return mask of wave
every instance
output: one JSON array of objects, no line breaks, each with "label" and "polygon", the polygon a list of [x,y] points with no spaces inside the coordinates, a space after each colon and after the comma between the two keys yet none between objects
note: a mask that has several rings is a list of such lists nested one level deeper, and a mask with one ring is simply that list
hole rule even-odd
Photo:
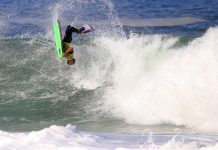
[{"label": "wave", "polygon": [[119,134],[103,133],[83,132],[76,130],[75,126],[67,125],[66,127],[53,125],[48,128],[43,129],[39,131],[35,131],[23,133],[9,133],[11,132],[0,131],[0,140],[1,138],[0,148],[5,150],[14,149],[20,150],[21,149],[29,149],[34,150],[43,149],[50,150],[57,149],[70,150],[74,149],[78,150],[79,149],[83,150],[88,149],[97,149],[112,150],[110,149],[119,150],[129,150],[133,149],[136,150],[140,149],[159,150],[166,150],[164,149],[173,150],[180,150],[184,149],[195,150],[203,150],[207,149],[214,150],[218,148],[217,140],[217,136],[210,136],[188,135],[151,135],[147,134],[137,135],[127,135]]},{"label": "wave", "polygon": [[113,86],[108,89],[104,107],[116,117],[125,119],[127,123],[134,124],[152,125],[157,124],[164,124],[183,125],[189,128],[203,132],[218,132],[216,114],[218,114],[216,107],[218,106],[217,100],[218,70],[214,67],[218,65],[216,47],[218,46],[217,39],[218,28],[210,28],[203,36],[181,47],[177,47],[175,46],[178,41],[178,37],[172,37],[166,38],[162,35],[151,35],[143,36],[134,35],[127,39],[112,40],[114,39],[101,38],[100,42],[110,54],[109,57],[114,60],[115,68],[112,75]]},{"label": "wave", "polygon": [[201,18],[187,17],[178,17],[176,18],[161,18],[145,19],[134,19],[128,18],[120,19],[121,23],[125,26],[138,27],[157,26],[168,26],[168,27],[172,26],[183,25],[195,23],[204,22],[207,20]]},{"label": "wave", "polygon": [[[166,132],[160,128],[163,124],[171,128],[185,128],[199,132],[217,132],[217,127],[218,123],[216,117],[218,113],[216,108],[218,104],[216,100],[218,95],[216,93],[218,72],[214,66],[217,66],[217,55],[216,50],[217,44],[216,35],[218,32],[218,28],[210,28],[203,36],[184,43],[181,37],[166,35],[145,35],[131,34],[129,38],[125,38],[121,36],[107,37],[101,37],[97,36],[86,41],[82,40],[78,40],[74,42],[74,46],[77,62],[75,66],[71,67],[67,66],[65,61],[59,61],[57,57],[51,41],[47,41],[38,39],[11,39],[1,40],[0,45],[2,50],[0,53],[5,56],[1,61],[2,67],[0,74],[0,78],[2,87],[0,93],[3,112],[1,116],[4,124],[16,119],[18,124],[34,125],[30,129],[42,127],[53,124],[48,118],[52,116],[56,119],[56,123],[64,124],[67,122],[75,121],[76,125],[82,122],[97,121],[103,124],[109,120],[119,124],[124,127],[116,129],[119,125],[115,125],[113,130],[123,130],[125,125],[129,128],[131,124],[133,130],[139,125],[143,127],[156,126],[160,132]],[[34,114],[40,110],[41,114],[32,118],[30,114]],[[63,107],[67,110],[58,114],[58,110]],[[18,110],[12,110],[8,108],[20,106]],[[36,123],[41,118],[45,123]],[[22,110],[29,110],[28,115]],[[84,125],[84,129],[89,129],[89,127]],[[121,121],[117,120],[124,120],[126,124]],[[64,118],[60,114],[64,114]]]},{"label": "wave", "polygon": [[[218,32],[217,27],[211,28],[201,37],[193,39],[187,43],[182,41],[183,37],[158,34],[144,35],[144,33],[136,34],[131,32],[127,37],[123,29],[122,20],[119,19],[111,2],[103,0],[93,1],[73,1],[69,0],[52,3],[51,7],[46,11],[46,15],[52,16],[50,20],[47,20],[43,17],[37,20],[32,19],[28,16],[24,16],[19,23],[19,18],[9,17],[18,24],[11,24],[10,29],[14,38],[1,39],[0,44],[0,54],[4,57],[0,60],[2,68],[0,74],[1,85],[0,92],[2,108],[1,118],[4,122],[5,127],[7,123],[20,126],[24,124],[33,125],[31,129],[44,127],[53,124],[63,124],[75,121],[75,125],[80,125],[85,122],[93,122],[100,120],[107,120],[121,123],[126,122],[124,126],[133,125],[132,128],[138,125],[147,126],[151,125],[154,126],[164,125],[187,128],[191,130],[202,132],[217,132],[218,121],[216,117],[217,112],[216,108],[218,104],[216,100],[218,95],[216,95],[218,70],[216,70],[217,62],[217,58],[216,48],[218,45],[216,36]],[[104,20],[96,26],[96,32],[91,34],[87,39],[83,37],[76,36],[73,43],[76,54],[77,64],[72,67],[67,66],[65,61],[58,61],[53,44],[53,38],[51,26],[53,21],[60,18],[64,29],[66,24],[78,25],[89,19],[90,14],[89,9],[93,10],[93,17],[90,22],[96,22],[96,20]],[[28,25],[31,21],[33,25],[43,24],[46,34],[33,34],[41,29],[34,30],[33,26]],[[180,18],[174,25],[180,24],[182,19],[188,23],[196,22],[205,20],[193,18]],[[12,23],[7,19],[5,22],[0,22],[1,30],[5,29]],[[144,24],[141,20],[136,21],[140,27]],[[20,27],[25,34],[16,33]],[[38,119],[47,123],[45,124],[38,123]],[[130,20],[126,19],[128,25],[131,27]],[[18,108],[17,110],[8,108]],[[30,39],[23,39],[27,37]]]}]

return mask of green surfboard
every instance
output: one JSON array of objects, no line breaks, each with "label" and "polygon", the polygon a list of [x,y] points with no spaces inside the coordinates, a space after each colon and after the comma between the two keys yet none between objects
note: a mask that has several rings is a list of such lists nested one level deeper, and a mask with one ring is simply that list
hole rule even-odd
[{"label": "green surfboard", "polygon": [[59,20],[56,20],[54,23],[53,28],[54,26],[54,36],[55,40],[56,50],[58,54],[59,59],[62,59],[62,40],[61,29]]}]

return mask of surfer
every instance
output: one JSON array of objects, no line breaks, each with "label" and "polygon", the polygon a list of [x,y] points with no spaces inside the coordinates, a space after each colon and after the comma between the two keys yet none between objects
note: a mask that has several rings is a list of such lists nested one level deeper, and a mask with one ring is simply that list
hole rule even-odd
[{"label": "surfer", "polygon": [[83,27],[79,29],[76,28],[70,25],[68,25],[66,29],[65,34],[63,40],[63,58],[64,56],[67,60],[67,64],[70,65],[71,65],[75,64],[74,51],[73,47],[71,46],[72,38],[72,34],[73,32],[79,34],[84,33],[85,27]]}]

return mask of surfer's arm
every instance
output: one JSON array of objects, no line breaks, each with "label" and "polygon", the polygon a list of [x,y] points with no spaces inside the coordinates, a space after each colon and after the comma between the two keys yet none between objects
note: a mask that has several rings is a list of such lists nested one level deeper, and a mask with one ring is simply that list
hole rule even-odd
[{"label": "surfer's arm", "polygon": [[68,48],[63,54],[63,57],[65,57],[69,54],[75,53],[74,52],[74,51],[73,47]]}]

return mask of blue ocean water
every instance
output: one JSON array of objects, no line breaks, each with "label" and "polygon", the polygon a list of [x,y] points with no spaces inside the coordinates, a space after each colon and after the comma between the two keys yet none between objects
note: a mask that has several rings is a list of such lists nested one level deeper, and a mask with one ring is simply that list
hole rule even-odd
[{"label": "blue ocean water", "polygon": [[[159,18],[169,18],[188,17],[192,17],[204,19],[206,20],[203,22],[187,24],[170,27],[166,26],[161,26],[155,25],[150,27],[132,28],[128,30],[135,30],[139,32],[144,32],[174,34],[181,34],[190,36],[193,35],[198,35],[204,33],[209,27],[216,26],[217,22],[218,15],[217,11],[217,1],[211,0],[202,0],[196,1],[192,0],[182,1],[177,0],[173,1],[151,1],[147,0],[143,1],[119,1],[112,1],[114,9],[116,15],[120,18],[144,19]],[[60,2],[55,0],[37,1],[27,0],[23,1],[13,0],[2,0],[0,8],[2,12],[1,19],[8,22],[7,26],[10,26],[10,30],[6,33],[10,35],[23,33],[28,32],[35,33],[39,33],[45,32],[46,29],[44,28],[43,24],[35,24],[36,20],[47,20],[52,17],[51,10],[53,6]],[[90,2],[90,5],[83,8],[79,5],[83,2],[79,1],[68,1],[64,2],[59,1],[66,6],[66,10],[62,17],[70,21],[81,14],[82,18],[85,18],[89,20],[102,19],[107,19],[107,17],[101,12],[104,6],[100,6],[103,1],[96,1]],[[71,8],[67,8],[70,4],[70,3],[74,3],[72,9],[77,9],[80,11],[71,10]],[[35,20],[34,24],[29,21],[25,23],[26,19],[31,19]],[[21,21],[17,22],[20,19],[25,21]],[[92,8],[97,7],[96,10]]]},{"label": "blue ocean water", "polygon": [[[186,0],[182,1],[176,0],[157,1],[151,0],[40,0],[0,0],[0,7],[0,73],[0,150],[19,149],[112,149],[120,150],[124,149],[175,150],[188,149],[193,150],[218,149],[217,89],[218,81],[217,58],[218,36],[218,0]],[[60,61],[57,57],[54,45],[53,34],[53,22],[57,19],[61,20],[62,34],[68,24],[78,27],[84,24],[90,24],[95,27],[95,31],[84,35],[73,35],[73,46],[75,50],[76,65],[68,66],[64,60]]]}]

